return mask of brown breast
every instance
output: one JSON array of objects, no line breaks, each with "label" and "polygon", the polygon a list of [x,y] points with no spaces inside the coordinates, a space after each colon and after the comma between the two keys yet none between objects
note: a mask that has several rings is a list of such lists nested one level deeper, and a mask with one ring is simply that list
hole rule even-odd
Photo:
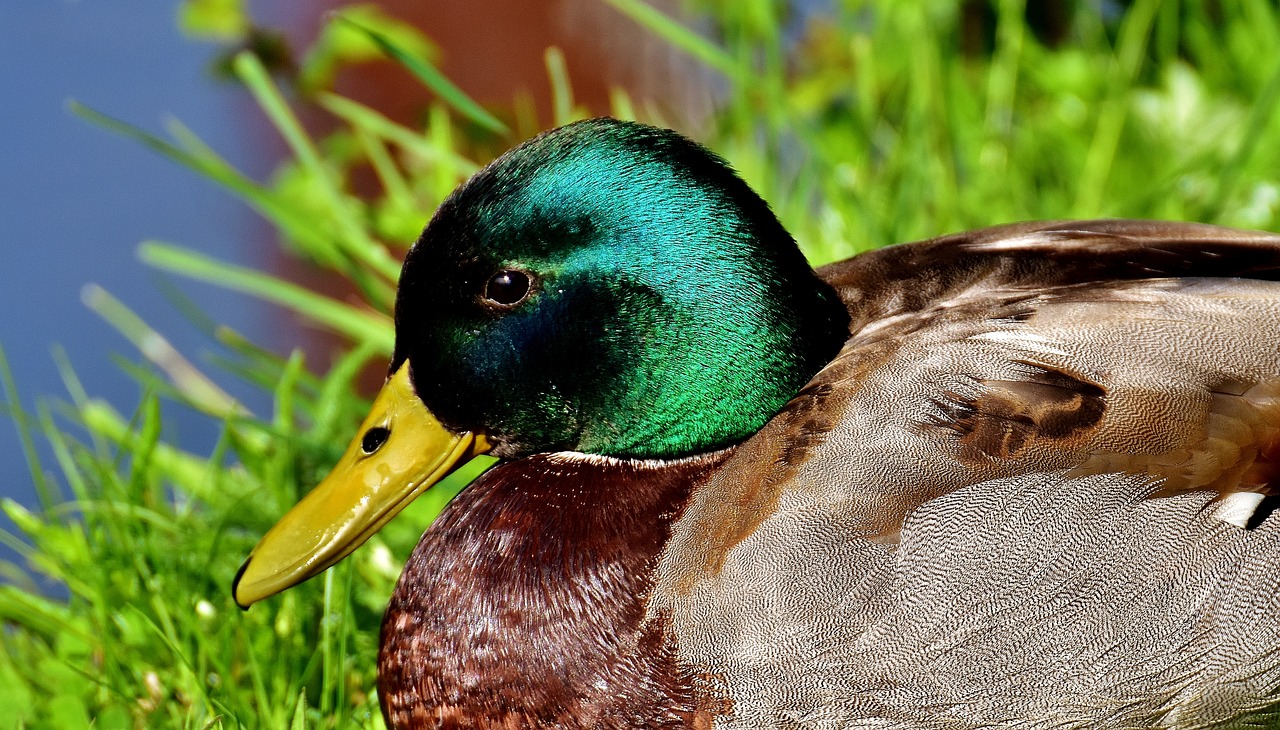
[{"label": "brown breast", "polygon": [[540,455],[495,467],[455,499],[425,535],[410,558],[385,615],[379,661],[380,689],[384,714],[393,728],[635,727],[674,728],[706,726],[693,681],[678,668],[661,621],[644,621],[654,562],[693,487],[705,480],[729,452],[722,453],[666,464],[563,455]]}]

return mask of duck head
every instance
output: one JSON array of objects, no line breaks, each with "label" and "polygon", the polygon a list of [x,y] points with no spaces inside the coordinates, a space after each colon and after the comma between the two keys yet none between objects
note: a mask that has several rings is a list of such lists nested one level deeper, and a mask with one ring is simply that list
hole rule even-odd
[{"label": "duck head", "polygon": [[404,261],[395,310],[396,344],[388,381],[335,471],[268,532],[242,567],[232,591],[244,607],[319,573],[352,551],[416,496],[475,455],[486,452],[508,460],[547,451],[573,451],[625,459],[673,459],[728,447],[756,433],[837,352],[847,337],[848,315],[833,291],[819,280],[767,205],[716,155],[671,131],[608,119],[595,119],[552,130],[508,152],[457,189],[440,207]]}]

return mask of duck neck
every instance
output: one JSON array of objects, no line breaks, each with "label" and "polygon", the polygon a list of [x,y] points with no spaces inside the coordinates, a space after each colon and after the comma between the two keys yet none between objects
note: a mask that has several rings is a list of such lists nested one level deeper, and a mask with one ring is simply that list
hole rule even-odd
[{"label": "duck neck", "polygon": [[574,454],[543,454],[496,466],[456,498],[424,536],[408,562],[384,618],[379,664],[380,694],[390,727],[485,727],[548,726],[582,728],[618,725],[661,728],[690,727],[700,712],[690,681],[677,666],[661,625],[645,619],[653,567],[693,488],[705,481],[729,454],[723,452],[670,462],[620,460]]}]

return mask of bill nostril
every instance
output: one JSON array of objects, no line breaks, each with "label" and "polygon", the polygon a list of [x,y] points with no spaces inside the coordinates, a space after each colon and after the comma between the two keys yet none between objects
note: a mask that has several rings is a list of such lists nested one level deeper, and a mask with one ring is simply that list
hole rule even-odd
[{"label": "bill nostril", "polygon": [[390,434],[390,430],[384,427],[379,426],[371,428],[365,432],[361,442],[361,447],[364,454],[370,455],[376,452],[386,441]]}]

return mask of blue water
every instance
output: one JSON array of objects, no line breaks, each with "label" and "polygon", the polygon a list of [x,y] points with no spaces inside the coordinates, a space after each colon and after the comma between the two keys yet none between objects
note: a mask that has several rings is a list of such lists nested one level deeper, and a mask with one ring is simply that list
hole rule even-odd
[{"label": "blue water", "polygon": [[[167,116],[179,118],[235,164],[261,180],[269,171],[264,142],[250,138],[266,129],[242,91],[213,79],[207,68],[214,48],[184,39],[176,29],[173,4],[122,0],[4,0],[0,5],[0,221],[0,342],[11,364],[24,406],[30,410],[39,399],[67,399],[50,353],[55,343],[63,346],[89,394],[107,399],[127,417],[139,402],[140,387],[112,362],[113,353],[139,360],[132,346],[80,302],[83,285],[96,282],[125,302],[198,364],[217,348],[175,310],[157,285],[167,279],[217,318],[259,343],[287,337],[276,331],[283,319],[267,306],[241,296],[155,272],[136,260],[137,243],[151,238],[178,243],[222,259],[260,265],[271,242],[269,229],[246,207],[206,181],[132,142],[95,127],[65,111],[69,98],[159,133]],[[0,495],[34,506],[37,497],[12,424],[0,417]],[[208,454],[218,433],[218,423],[181,407],[168,407],[165,416],[170,432],[185,449]],[[259,414],[268,408],[263,397],[222,377],[221,382]],[[279,341],[273,348],[287,353],[291,344]],[[0,517],[0,529],[12,529],[6,518]],[[8,551],[0,559],[15,560]]]}]

